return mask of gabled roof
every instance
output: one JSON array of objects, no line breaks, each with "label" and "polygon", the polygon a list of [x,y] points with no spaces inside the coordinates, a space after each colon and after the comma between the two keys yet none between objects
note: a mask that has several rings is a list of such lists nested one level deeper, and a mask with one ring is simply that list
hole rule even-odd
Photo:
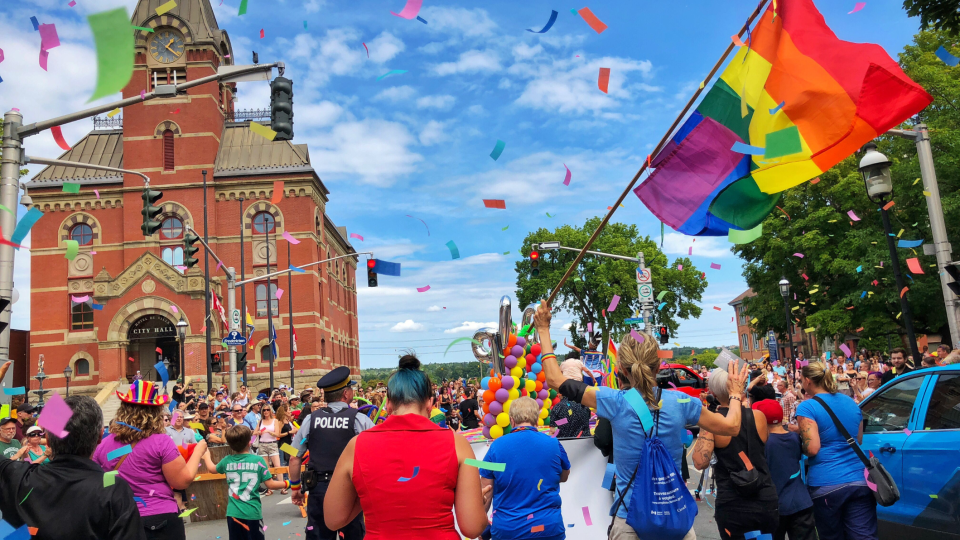
[{"label": "gabled roof", "polygon": [[733,306],[742,303],[745,298],[749,297],[756,296],[756,293],[750,288],[745,291],[738,296],[732,301],[727,304]]},{"label": "gabled roof", "polygon": [[[219,27],[209,0],[180,0],[175,7],[165,13],[178,17],[186,22],[194,34],[194,41],[212,40],[218,43],[221,39]],[[139,0],[132,14],[131,21],[133,25],[138,26],[152,18],[157,16],[156,9],[167,2],[167,0]]]},{"label": "gabled roof", "polygon": [[[62,160],[101,165],[122,169],[123,157],[123,129],[114,130],[96,130],[91,132],[77,143],[69,150],[60,155],[58,159]],[[47,166],[25,184],[27,188],[61,186],[65,181],[88,185],[123,183],[123,175],[119,173],[93,169],[58,166]]]},{"label": "gabled roof", "polygon": [[293,144],[289,141],[271,141],[249,129],[249,122],[229,122],[225,124],[218,155],[216,159],[214,176],[229,177],[245,175],[259,175],[298,172],[315,172],[310,163],[307,144]]}]

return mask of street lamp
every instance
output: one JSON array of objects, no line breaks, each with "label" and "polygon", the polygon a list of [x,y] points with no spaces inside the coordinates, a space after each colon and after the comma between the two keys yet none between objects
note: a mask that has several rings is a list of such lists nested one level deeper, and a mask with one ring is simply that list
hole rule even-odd
[{"label": "street lamp", "polygon": [[879,152],[875,143],[870,142],[864,147],[866,152],[861,160],[859,170],[863,177],[868,197],[879,206],[888,247],[891,258],[891,263],[899,294],[902,314],[912,355],[915,363],[921,359],[914,331],[912,316],[906,297],[902,292],[906,288],[901,271],[899,257],[897,253],[888,213],[885,207],[885,200],[892,195],[893,185],[890,170],[891,163],[886,156]]},{"label": "street lamp", "polygon": [[792,380],[790,376],[794,371],[795,367],[792,352],[792,337],[790,331],[791,322],[790,317],[790,311],[788,299],[790,292],[790,283],[784,276],[778,283],[781,295],[784,301],[785,317],[786,326],[785,327],[785,336],[784,341],[786,345],[785,352],[783,356],[784,363],[787,364],[787,369],[788,377]]},{"label": "street lamp", "polygon": [[185,382],[185,369],[184,350],[185,332],[188,325],[184,318],[182,312],[176,326],[179,332],[180,350],[180,360],[179,364],[180,370],[178,379],[179,379]]},{"label": "street lamp", "polygon": [[63,373],[66,380],[66,397],[69,397],[69,387],[70,379],[73,373],[73,369],[69,365],[64,368]]}]

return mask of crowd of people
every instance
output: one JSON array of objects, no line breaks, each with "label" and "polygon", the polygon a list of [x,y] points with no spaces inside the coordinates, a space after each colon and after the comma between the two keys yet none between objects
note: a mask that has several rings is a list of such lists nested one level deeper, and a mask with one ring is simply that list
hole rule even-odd
[{"label": "crowd of people", "polygon": [[[662,449],[669,477],[680,477],[688,455],[696,469],[712,468],[716,486],[715,518],[720,538],[727,540],[758,532],[779,540],[877,539],[877,503],[849,439],[862,440],[860,402],[888,380],[921,369],[960,361],[960,353],[943,344],[915,365],[903,349],[893,349],[888,358],[864,350],[852,357],[805,359],[802,353],[786,362],[729,363],[725,370],[693,365],[706,378],[708,390],[698,400],[657,381],[662,362],[654,337],[635,331],[621,340],[616,375],[619,389],[601,385],[575,354],[557,362],[550,337],[550,311],[542,304],[533,320],[542,342],[541,361],[548,386],[559,391],[560,401],[544,419],[534,399],[520,395],[509,410],[510,433],[492,442],[480,463],[462,432],[479,429],[489,400],[477,379],[432,382],[414,355],[405,355],[388,381],[361,391],[345,366],[297,392],[285,385],[256,395],[245,386],[231,394],[222,386],[209,393],[178,383],[169,395],[158,385],[142,379],[117,392],[122,405],[104,430],[101,408],[89,397],[75,396],[65,399],[73,414],[59,435],[36,425],[36,407],[20,400],[13,404],[16,416],[0,419],[0,509],[5,523],[30,528],[36,538],[109,538],[186,539],[182,513],[189,505],[186,491],[202,472],[224,474],[228,485],[227,524],[230,539],[264,539],[260,496],[292,492],[292,502],[307,507],[307,539],[424,538],[564,539],[559,488],[576,465],[569,460],[559,439],[591,435],[591,424],[598,421],[596,443],[610,458],[616,473],[608,539],[633,540],[657,531],[636,507],[657,493],[650,480],[637,474]],[[663,536],[694,540],[692,520],[668,530]],[[230,452],[214,464],[210,447],[227,446]],[[687,426],[700,427],[695,443],[687,438]]]}]

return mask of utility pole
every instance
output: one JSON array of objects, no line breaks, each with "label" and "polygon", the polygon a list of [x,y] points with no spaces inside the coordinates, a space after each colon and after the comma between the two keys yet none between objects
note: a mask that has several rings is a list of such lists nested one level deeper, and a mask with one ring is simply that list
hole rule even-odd
[{"label": "utility pole", "polygon": [[[287,291],[288,301],[288,314],[289,336],[290,371],[290,380],[291,392],[295,388],[294,379],[294,336],[292,291],[292,272],[287,272],[288,282],[288,287]],[[288,267],[293,268],[291,256],[291,247],[290,242],[287,242],[288,260]]]},{"label": "utility pole", "polygon": [[[275,389],[274,382],[274,359],[273,349],[275,346],[274,329],[272,317],[272,300],[275,295],[271,295],[271,280],[266,278],[265,298],[266,302],[268,321],[268,341],[269,367],[269,384],[271,392]],[[270,240],[269,233],[271,226],[276,227],[276,222],[274,219],[270,224],[264,217],[264,234],[266,249],[266,272],[269,277],[270,273]]]},{"label": "utility pole", "polygon": [[204,229],[203,240],[205,247],[204,263],[205,291],[205,325],[206,329],[205,344],[206,374],[206,379],[207,395],[211,393],[212,385],[211,341],[212,339],[212,325],[211,310],[212,292],[210,289],[210,273],[209,269],[210,263],[209,252],[210,254],[208,235],[207,185],[207,171],[202,169],[203,183],[203,211]]},{"label": "utility pole", "polygon": [[[239,222],[240,230],[240,278],[242,282],[245,278],[245,255],[244,235],[243,212],[243,206],[244,198],[240,196],[239,200],[240,218]],[[241,295],[242,313],[243,321],[240,326],[242,334],[246,335],[246,324],[247,310],[245,294],[245,286],[241,286]],[[243,370],[243,383],[246,384],[247,376],[247,368],[245,362]],[[243,352],[247,352],[247,344],[243,344]]]},{"label": "utility pole", "polygon": [[891,130],[886,133],[915,142],[924,190],[929,194],[926,198],[935,254],[942,288],[951,340],[954,348],[960,346],[960,324],[958,324],[958,309],[960,309],[960,300],[948,286],[952,279],[943,269],[951,262],[952,248],[948,240],[938,184],[932,153],[930,138],[926,125],[922,123],[916,125],[912,131],[902,130]]}]

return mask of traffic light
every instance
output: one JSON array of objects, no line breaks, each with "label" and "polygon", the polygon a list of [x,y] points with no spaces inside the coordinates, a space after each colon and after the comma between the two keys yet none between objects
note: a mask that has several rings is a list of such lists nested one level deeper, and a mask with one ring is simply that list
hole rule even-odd
[{"label": "traffic light", "polygon": [[953,264],[949,264],[944,266],[945,270],[954,281],[948,284],[948,286],[954,294],[960,296],[960,268]]},{"label": "traffic light", "polygon": [[247,352],[237,352],[237,371],[242,372],[246,368],[247,362]]},{"label": "traffic light", "polygon": [[659,340],[660,344],[665,344],[669,343],[669,337],[668,330],[666,326],[660,326],[658,332],[660,337]]},{"label": "traffic light", "polygon": [[270,83],[271,91],[271,129],[276,132],[275,140],[290,140],[294,137],[293,126],[293,81],[284,77],[278,77]]},{"label": "traffic light", "polygon": [[199,247],[195,247],[195,244],[201,239],[190,231],[186,231],[183,240],[183,265],[188,269],[189,269],[197,265],[199,260],[193,256],[199,251]]},{"label": "traffic light", "polygon": [[220,352],[215,352],[210,354],[211,366],[211,371],[214,373],[222,373],[222,360]]},{"label": "traffic light", "polygon": [[531,277],[538,277],[540,272],[539,267],[540,262],[539,252],[535,250],[532,250],[529,256],[531,263]]},{"label": "traffic light", "polygon": [[[6,310],[11,303],[11,299],[0,297],[0,313]],[[9,323],[5,322],[0,322],[0,332],[5,330]],[[12,317],[12,312],[11,315]]]},{"label": "traffic light", "polygon": [[368,259],[367,264],[368,287],[378,287],[378,278],[377,273],[373,270],[376,265],[376,260],[372,259]]},{"label": "traffic light", "polygon": [[145,187],[142,192],[143,208],[141,212],[143,217],[143,221],[141,229],[145,237],[153,236],[161,228],[161,223],[158,219],[163,210],[155,204],[163,197],[162,191],[152,191],[149,187]]}]

